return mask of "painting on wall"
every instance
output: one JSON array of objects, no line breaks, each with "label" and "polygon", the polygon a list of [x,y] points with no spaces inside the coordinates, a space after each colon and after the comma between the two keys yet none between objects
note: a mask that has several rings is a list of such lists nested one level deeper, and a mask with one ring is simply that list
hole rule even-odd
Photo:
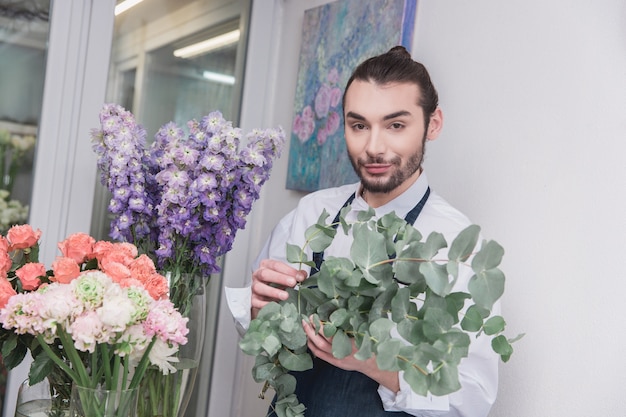
[{"label": "painting on wall", "polygon": [[342,96],[345,85],[355,67],[365,59],[385,52],[395,45],[402,45],[411,50],[417,4],[417,0],[340,0],[305,11],[304,16],[300,57],[294,105],[294,119],[291,133],[287,181],[286,188],[308,192],[358,181],[347,155],[343,132]]}]

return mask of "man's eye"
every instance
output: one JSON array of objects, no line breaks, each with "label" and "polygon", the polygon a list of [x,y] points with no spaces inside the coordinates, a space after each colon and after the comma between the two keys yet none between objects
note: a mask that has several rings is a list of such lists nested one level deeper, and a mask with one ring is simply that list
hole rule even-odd
[{"label": "man's eye", "polygon": [[397,130],[397,129],[401,129],[405,126],[402,123],[396,122],[390,125],[391,128]]},{"label": "man's eye", "polygon": [[356,123],[352,125],[352,126],[354,130],[364,130],[366,128],[364,124],[360,123]]}]

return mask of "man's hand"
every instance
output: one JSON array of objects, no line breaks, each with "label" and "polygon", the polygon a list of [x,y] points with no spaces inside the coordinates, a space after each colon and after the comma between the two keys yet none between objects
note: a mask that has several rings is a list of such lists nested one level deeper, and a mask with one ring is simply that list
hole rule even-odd
[{"label": "man's hand", "polygon": [[283,289],[289,287],[293,287],[298,283],[303,281],[308,275],[306,271],[302,270],[298,270],[285,263],[274,260],[267,259],[260,262],[259,268],[253,273],[251,287],[252,293],[251,298],[252,318],[254,319],[260,309],[268,303],[274,301],[284,300],[288,298],[288,293]]},{"label": "man's hand", "polygon": [[384,371],[380,370],[377,365],[375,355],[366,360],[360,360],[353,357],[357,350],[354,340],[352,340],[352,353],[344,358],[341,359],[335,358],[332,352],[332,338],[326,338],[323,334],[323,325],[317,334],[314,325],[309,321],[303,320],[302,324],[308,339],[308,346],[311,351],[317,358],[321,359],[338,368],[349,371],[357,371],[364,374],[394,392],[400,391],[398,372]]}]

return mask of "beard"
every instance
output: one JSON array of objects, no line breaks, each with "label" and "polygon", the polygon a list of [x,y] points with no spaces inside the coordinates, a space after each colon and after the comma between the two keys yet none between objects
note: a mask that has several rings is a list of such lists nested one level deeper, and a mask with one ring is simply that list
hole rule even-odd
[{"label": "beard", "polygon": [[[409,157],[403,166],[401,157],[396,157],[386,162],[382,157],[362,159],[353,158],[349,158],[354,169],[360,180],[364,190],[373,193],[389,193],[394,190],[402,184],[416,172],[420,169],[423,161],[424,151],[424,147],[426,140],[425,136],[422,141],[422,147]],[[390,177],[368,178],[363,174],[365,164],[381,164],[388,164],[393,165],[394,169]]]}]

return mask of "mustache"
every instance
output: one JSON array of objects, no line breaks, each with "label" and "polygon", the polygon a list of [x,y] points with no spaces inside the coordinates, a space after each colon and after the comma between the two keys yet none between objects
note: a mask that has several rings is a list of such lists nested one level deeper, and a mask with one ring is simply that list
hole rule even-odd
[{"label": "mustache", "polygon": [[365,159],[359,158],[357,161],[360,166],[361,166],[369,164],[389,164],[393,165],[398,163],[398,158],[394,158],[388,161],[386,160],[382,157],[369,157]]}]

